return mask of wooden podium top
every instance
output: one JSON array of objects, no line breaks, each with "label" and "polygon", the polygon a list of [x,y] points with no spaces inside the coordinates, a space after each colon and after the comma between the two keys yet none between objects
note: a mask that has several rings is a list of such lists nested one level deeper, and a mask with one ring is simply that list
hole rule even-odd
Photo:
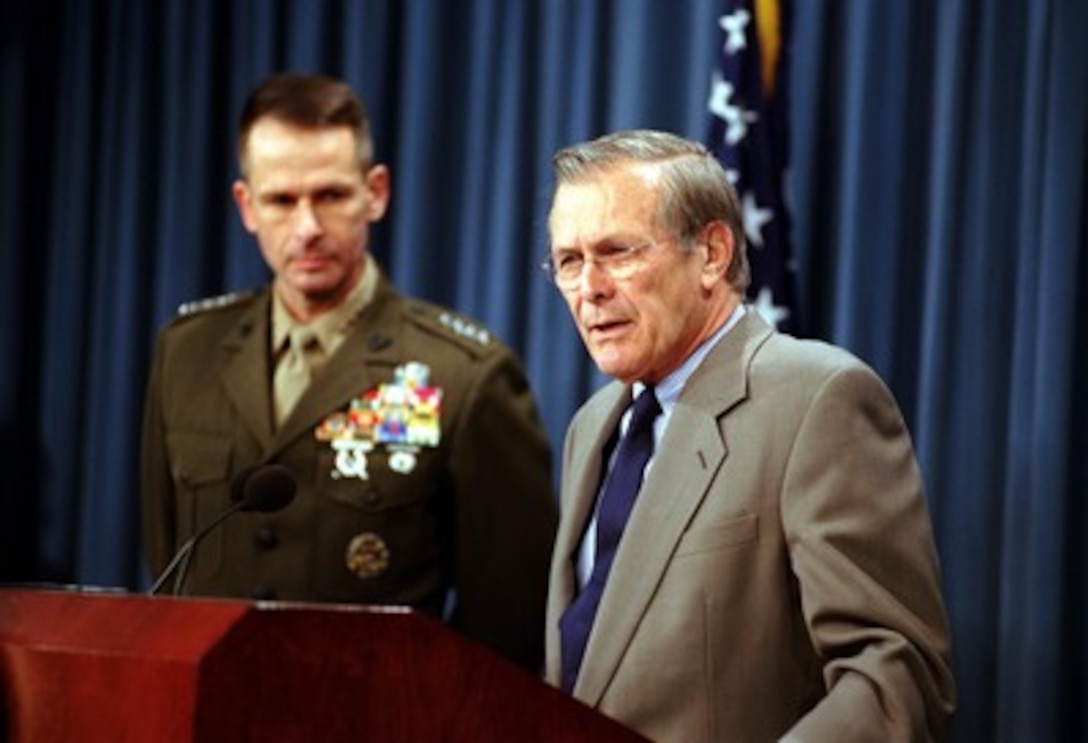
[{"label": "wooden podium top", "polygon": [[0,682],[10,743],[80,740],[86,743],[136,741],[339,741],[509,743],[522,741],[632,743],[645,739],[546,684],[494,653],[453,632],[433,618],[402,608],[254,602],[233,600],[151,597],[121,593],[0,588]]}]

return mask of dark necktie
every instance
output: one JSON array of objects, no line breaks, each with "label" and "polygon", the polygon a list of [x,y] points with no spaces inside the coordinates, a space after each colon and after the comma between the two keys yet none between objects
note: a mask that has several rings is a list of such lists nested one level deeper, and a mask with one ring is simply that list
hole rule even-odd
[{"label": "dark necktie", "polygon": [[579,671],[588,638],[615,553],[634,502],[641,485],[644,470],[653,452],[653,422],[661,410],[652,388],[647,387],[634,403],[628,429],[618,446],[614,463],[601,492],[598,511],[595,561],[589,581],[560,618],[562,665],[562,686],[568,693],[572,690]]}]

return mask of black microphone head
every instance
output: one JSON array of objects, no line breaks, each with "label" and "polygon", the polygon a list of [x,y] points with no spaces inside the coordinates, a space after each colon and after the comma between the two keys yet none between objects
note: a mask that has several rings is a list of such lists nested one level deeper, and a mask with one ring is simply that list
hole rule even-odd
[{"label": "black microphone head", "polygon": [[279,464],[268,464],[255,469],[245,477],[240,489],[241,497],[245,504],[241,510],[269,513],[278,511],[286,507],[294,498],[297,486],[294,474],[286,467]]},{"label": "black microphone head", "polygon": [[241,502],[246,498],[245,489],[250,478],[262,465],[249,465],[235,474],[230,484],[229,493],[231,502],[236,504]]}]

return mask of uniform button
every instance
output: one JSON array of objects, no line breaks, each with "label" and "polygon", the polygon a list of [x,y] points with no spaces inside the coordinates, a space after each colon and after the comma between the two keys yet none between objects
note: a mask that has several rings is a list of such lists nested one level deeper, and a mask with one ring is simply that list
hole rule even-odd
[{"label": "uniform button", "polygon": [[267,550],[271,550],[278,546],[278,536],[271,527],[265,526],[259,529],[255,537],[256,544],[260,549]]},{"label": "uniform button", "polygon": [[251,592],[251,596],[254,600],[267,601],[275,600],[276,596],[275,591],[267,587],[257,587]]},{"label": "uniform button", "polygon": [[393,341],[391,337],[383,333],[374,333],[368,340],[367,344],[370,351],[380,351],[392,345]]},{"label": "uniform button", "polygon": [[377,490],[369,489],[362,494],[362,500],[365,505],[371,505],[369,506],[377,505],[381,500],[381,495]]}]

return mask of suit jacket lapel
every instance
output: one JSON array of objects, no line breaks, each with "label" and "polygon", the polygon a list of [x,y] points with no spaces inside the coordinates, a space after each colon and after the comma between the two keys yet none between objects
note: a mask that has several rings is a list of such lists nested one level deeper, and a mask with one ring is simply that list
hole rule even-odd
[{"label": "suit jacket lapel", "polygon": [[[688,381],[673,412],[629,520],[594,623],[608,631],[591,633],[574,695],[592,706],[599,703],[649,605],[691,518],[709,491],[711,482],[729,453],[718,421],[747,396],[747,369],[757,348],[772,333],[755,312],[751,311],[722,339]],[[595,447],[593,455],[599,463],[601,450]],[[595,488],[597,484],[584,481],[579,486]],[[606,440],[611,428],[606,428],[603,435]]]},{"label": "suit jacket lapel", "polygon": [[[556,553],[568,557],[572,566],[577,563],[580,544],[593,512],[604,465],[604,452],[630,400],[629,388],[617,382],[603,389],[591,402],[585,412],[585,422],[579,427],[580,435],[591,436],[593,440],[573,451],[574,457],[567,465],[569,481],[564,491],[572,494],[561,506],[570,515],[561,521],[555,544]],[[561,605],[565,607],[573,600],[576,588],[573,570],[564,570],[553,589],[560,592]]]}]

